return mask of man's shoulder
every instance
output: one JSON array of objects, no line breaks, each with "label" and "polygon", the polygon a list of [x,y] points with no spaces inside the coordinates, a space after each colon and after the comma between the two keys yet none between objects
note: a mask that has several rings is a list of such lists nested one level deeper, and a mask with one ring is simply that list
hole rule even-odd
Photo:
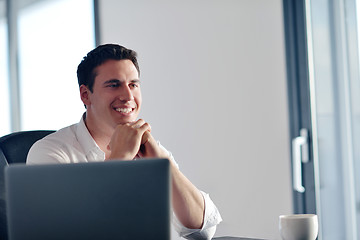
[{"label": "man's shoulder", "polygon": [[75,147],[76,148],[78,144],[77,143],[77,139],[76,134],[77,124],[73,124],[73,125],[68,126],[48,135],[34,143],[30,150],[30,152],[49,152],[66,151]]},{"label": "man's shoulder", "polygon": [[77,124],[73,124],[73,125],[68,126],[61,129],[57,131],[46,136],[37,142],[36,144],[46,143],[50,144],[53,143],[57,144],[65,142],[66,143],[72,142],[75,138],[76,140],[76,132]]},{"label": "man's shoulder", "polygon": [[65,163],[70,161],[68,159],[73,149],[77,147],[76,140],[76,124],[68,126],[46,136],[35,143],[33,145],[30,149],[28,155],[27,160],[27,164],[52,163]]}]

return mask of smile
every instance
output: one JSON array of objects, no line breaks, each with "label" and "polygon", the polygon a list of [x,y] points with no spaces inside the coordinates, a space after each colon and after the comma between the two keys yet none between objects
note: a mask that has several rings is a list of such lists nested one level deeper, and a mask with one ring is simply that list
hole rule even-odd
[{"label": "smile", "polygon": [[124,113],[129,113],[133,111],[135,109],[131,108],[117,108],[115,109],[117,112]]}]

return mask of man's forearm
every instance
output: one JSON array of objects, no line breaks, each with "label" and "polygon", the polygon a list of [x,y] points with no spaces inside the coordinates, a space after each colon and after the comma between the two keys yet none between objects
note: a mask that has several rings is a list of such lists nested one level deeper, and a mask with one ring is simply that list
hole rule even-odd
[{"label": "man's forearm", "polygon": [[177,217],[182,224],[186,227],[192,229],[200,229],[203,225],[205,206],[203,197],[198,189],[181,173],[173,163],[169,163],[171,164],[172,186],[172,200],[174,211]]},{"label": "man's forearm", "polygon": [[179,221],[186,227],[192,229],[199,229],[203,226],[204,217],[205,205],[203,197],[199,190],[185,177],[177,167],[173,161],[169,157],[169,153],[161,148],[149,132],[145,132],[146,138],[147,140],[144,146],[143,152],[140,152],[143,157],[152,157],[165,158],[169,159],[170,164],[171,171],[172,187],[172,202],[174,211]]}]

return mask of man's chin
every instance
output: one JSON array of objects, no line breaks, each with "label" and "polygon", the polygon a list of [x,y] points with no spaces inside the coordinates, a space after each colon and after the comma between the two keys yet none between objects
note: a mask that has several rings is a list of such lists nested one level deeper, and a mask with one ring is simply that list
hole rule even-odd
[{"label": "man's chin", "polygon": [[134,122],[137,120],[132,118],[131,118],[129,119],[123,119],[116,121],[117,126],[118,125],[121,125]]}]

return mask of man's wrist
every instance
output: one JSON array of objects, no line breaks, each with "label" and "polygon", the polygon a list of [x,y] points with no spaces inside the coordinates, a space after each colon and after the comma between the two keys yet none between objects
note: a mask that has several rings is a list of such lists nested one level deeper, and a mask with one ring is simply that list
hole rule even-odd
[{"label": "man's wrist", "polygon": [[109,157],[105,160],[132,160],[135,156],[132,157],[130,154],[123,154],[111,153]]}]

